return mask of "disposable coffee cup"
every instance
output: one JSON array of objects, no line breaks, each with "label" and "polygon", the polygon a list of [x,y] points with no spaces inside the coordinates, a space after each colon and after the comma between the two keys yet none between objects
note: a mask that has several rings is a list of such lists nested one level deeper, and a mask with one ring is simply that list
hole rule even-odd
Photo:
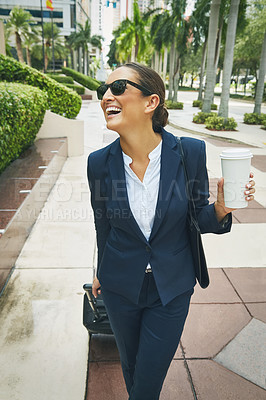
[{"label": "disposable coffee cup", "polygon": [[251,160],[253,156],[249,149],[243,148],[230,148],[224,150],[220,155],[221,160],[222,174],[224,178],[224,192],[225,206],[231,208],[243,208],[247,207],[248,203],[245,199],[245,195],[246,185],[249,181],[250,176]]}]

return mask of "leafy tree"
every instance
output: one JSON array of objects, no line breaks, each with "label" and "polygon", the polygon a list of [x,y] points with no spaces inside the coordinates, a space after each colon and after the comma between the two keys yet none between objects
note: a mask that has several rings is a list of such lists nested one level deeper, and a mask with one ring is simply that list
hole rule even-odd
[{"label": "leafy tree", "polygon": [[31,53],[37,41],[38,42],[40,40],[41,32],[40,27],[36,26],[37,27],[33,26],[34,27],[29,26],[28,31],[27,30],[24,34],[24,42],[26,49],[27,64],[30,66],[32,66],[31,57]]},{"label": "leafy tree", "polygon": [[69,44],[79,51],[79,68],[81,73],[81,66],[81,55],[80,51],[82,51],[83,55],[83,72],[86,76],[88,73],[89,62],[88,57],[88,43],[90,43],[91,39],[91,26],[89,21],[88,18],[85,22],[84,28],[81,23],[77,23],[78,31],[71,34],[68,39]]},{"label": "leafy tree", "polygon": [[152,19],[150,32],[151,38],[151,42],[154,48],[153,67],[158,73],[163,75],[163,80],[165,80],[167,68],[168,54],[168,38],[166,32],[168,31],[165,29],[167,20],[169,19],[169,11],[164,11],[166,12],[156,14]]},{"label": "leafy tree", "polygon": [[256,94],[254,112],[260,113],[264,82],[266,57],[265,52],[265,46],[266,8],[266,0],[253,0],[247,11],[247,23],[242,33],[237,38],[235,47],[234,66],[234,70],[239,70],[240,68],[244,68],[256,77]]},{"label": "leafy tree", "polygon": [[137,0],[134,0],[133,7],[133,19],[131,20],[127,19],[122,22],[118,30],[119,34],[116,38],[116,45],[118,58],[121,63],[128,60],[137,61],[143,61],[146,57],[146,53],[149,41],[149,22],[150,16],[155,10],[150,10],[142,15],[141,14],[139,9]]},{"label": "leafy tree", "polygon": [[195,53],[197,53],[199,47],[202,46],[200,74],[200,82],[198,96],[198,100],[202,100],[203,96],[202,97],[203,91],[203,81],[205,69],[207,53],[208,30],[209,22],[210,2],[202,0],[197,0],[195,4],[195,8],[192,14],[191,21],[193,32],[193,45]]},{"label": "leafy tree", "polygon": [[190,87],[192,88],[193,87],[193,83],[196,77],[199,76],[200,72],[201,64],[201,59],[202,47],[196,52],[192,45],[191,44],[188,48],[187,53],[182,57],[181,64],[181,71],[182,75],[187,73],[191,75],[191,82]]},{"label": "leafy tree", "polygon": [[227,28],[226,41],[224,62],[223,75],[223,82],[221,98],[219,110],[218,115],[222,117],[227,120],[228,116],[228,106],[230,94],[231,75],[232,71],[235,39],[238,16],[238,12],[240,0],[232,0],[231,2],[228,23]]},{"label": "leafy tree", "polygon": [[217,35],[218,29],[221,0],[212,0],[210,12],[209,24],[208,35],[208,46],[207,61],[206,84],[206,88],[205,92],[203,105],[202,110],[204,112],[211,112],[211,106],[212,102],[215,83],[216,72],[217,52],[216,53],[217,47]]},{"label": "leafy tree", "polygon": [[33,19],[33,18],[29,12],[17,6],[11,10],[10,15],[9,13],[10,18],[7,24],[7,30],[9,35],[11,34],[15,34],[16,46],[18,58],[20,62],[24,62],[24,60],[22,48],[22,40],[24,35],[28,33],[30,25],[35,23]]},{"label": "leafy tree", "polygon": [[189,21],[184,19],[184,15],[186,7],[186,0],[171,0],[171,13],[168,18],[165,22],[165,28],[167,32],[168,39],[167,44],[171,46],[170,48],[169,75],[169,87],[168,100],[177,101],[178,84],[179,80],[180,70],[180,63],[181,57],[186,51],[187,42],[191,31]]},{"label": "leafy tree", "polygon": [[[44,39],[45,61],[44,59],[45,66],[45,70],[47,70],[48,64],[52,59],[52,36],[54,41],[54,53],[55,59],[61,59],[65,57],[67,53],[67,50],[64,43],[64,38],[60,34],[60,28],[55,24],[53,24],[53,29],[51,24],[52,23],[48,22],[43,24]],[[40,44],[34,46],[32,53],[37,59],[42,59],[42,45],[40,39]],[[52,35],[52,29],[54,34]]]}]

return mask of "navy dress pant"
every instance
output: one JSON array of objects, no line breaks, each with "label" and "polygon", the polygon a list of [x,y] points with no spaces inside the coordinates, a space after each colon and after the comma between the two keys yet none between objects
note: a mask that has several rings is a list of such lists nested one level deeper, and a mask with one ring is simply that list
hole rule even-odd
[{"label": "navy dress pant", "polygon": [[156,286],[154,278],[152,273],[146,273],[140,295],[138,304],[134,304],[124,297],[109,291],[102,287],[102,294],[116,341],[119,352],[124,378],[129,396],[129,400],[158,400],[167,371],[173,358],[178,346],[188,312],[191,295],[195,292],[193,288],[175,298],[165,306],[162,305]]}]

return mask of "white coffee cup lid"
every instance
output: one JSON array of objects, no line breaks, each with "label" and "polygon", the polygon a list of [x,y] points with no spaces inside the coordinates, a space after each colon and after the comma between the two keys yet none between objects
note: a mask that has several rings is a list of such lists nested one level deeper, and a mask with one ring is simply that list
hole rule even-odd
[{"label": "white coffee cup lid", "polygon": [[223,150],[221,154],[220,153],[220,158],[225,159],[241,159],[252,158],[253,156],[253,155],[249,149],[243,148],[230,148]]}]

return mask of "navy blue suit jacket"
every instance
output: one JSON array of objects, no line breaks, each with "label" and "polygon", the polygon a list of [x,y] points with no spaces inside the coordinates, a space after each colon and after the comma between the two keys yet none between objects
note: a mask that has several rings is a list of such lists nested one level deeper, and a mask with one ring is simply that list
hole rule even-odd
[{"label": "navy blue suit jacket", "polygon": [[[186,220],[188,207],[188,201],[185,189],[185,177],[176,139],[172,134],[162,129],[162,139],[161,172],[157,205],[153,227],[149,240],[145,238],[131,212],[127,194],[122,152],[119,138],[106,147],[90,154],[88,160],[88,176],[97,237],[98,257],[97,277],[104,288],[124,296],[137,304],[144,277],[145,268],[150,263],[162,303],[166,304],[178,295],[192,288],[196,283],[192,256],[187,234]],[[193,182],[193,196],[196,207],[199,225],[202,233],[210,232],[220,234],[230,231],[232,220],[231,215],[225,226],[218,222],[215,214],[214,205],[208,203],[209,189],[206,166],[205,143],[199,140],[183,137],[182,142],[190,178]]]}]

